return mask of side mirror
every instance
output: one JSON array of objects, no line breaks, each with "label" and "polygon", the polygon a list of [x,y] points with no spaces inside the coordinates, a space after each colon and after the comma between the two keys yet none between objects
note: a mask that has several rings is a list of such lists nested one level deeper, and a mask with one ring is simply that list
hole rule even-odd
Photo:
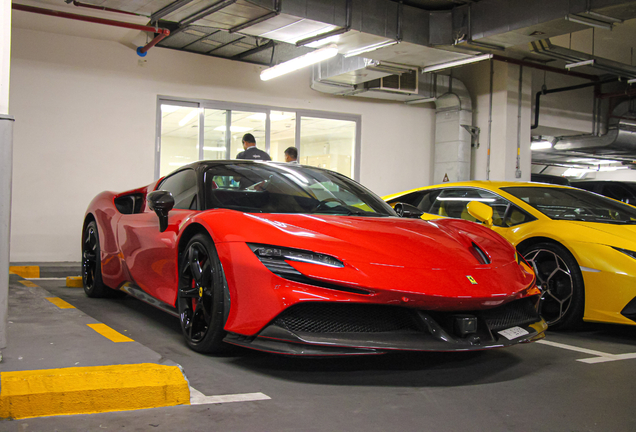
[{"label": "side mirror", "polygon": [[418,208],[410,204],[404,203],[398,202],[400,203],[395,204],[394,209],[398,215],[398,216],[406,218],[420,218],[424,213]]},{"label": "side mirror", "polygon": [[159,219],[160,225],[160,232],[164,232],[168,226],[168,212],[174,207],[175,203],[174,199],[171,193],[167,191],[160,190],[148,193],[147,200],[148,207],[156,213]]},{"label": "side mirror", "polygon": [[470,201],[467,206],[467,210],[470,215],[481,222],[485,223],[487,227],[491,228],[493,224],[493,209],[488,205],[478,201]]}]

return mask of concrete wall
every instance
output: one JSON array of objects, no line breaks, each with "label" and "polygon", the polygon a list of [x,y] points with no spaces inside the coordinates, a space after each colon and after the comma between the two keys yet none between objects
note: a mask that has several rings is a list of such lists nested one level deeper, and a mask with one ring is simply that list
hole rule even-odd
[{"label": "concrete wall", "polygon": [[259,104],[295,109],[308,109],[362,115],[361,182],[381,195],[429,184],[431,180],[431,151],[434,138],[434,109],[386,102],[334,97],[315,92],[309,88],[310,76],[308,71],[300,71],[282,79],[263,82],[259,79],[260,66],[157,48],[152,49],[144,62],[127,46],[114,42],[14,28],[12,37],[11,92],[10,114],[15,116],[14,167],[11,261],[80,261],[80,233],[85,210],[92,197],[103,190],[121,191],[151,183],[154,178],[156,109],[157,95]]}]

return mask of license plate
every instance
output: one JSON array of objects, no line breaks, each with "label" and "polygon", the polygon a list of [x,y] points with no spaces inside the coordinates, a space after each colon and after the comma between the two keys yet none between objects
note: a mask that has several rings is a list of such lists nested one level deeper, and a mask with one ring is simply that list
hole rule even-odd
[{"label": "license plate", "polygon": [[518,327],[514,327],[501,331],[497,332],[509,340],[512,340],[522,336],[530,334],[529,333],[529,332],[522,328],[517,326]]}]

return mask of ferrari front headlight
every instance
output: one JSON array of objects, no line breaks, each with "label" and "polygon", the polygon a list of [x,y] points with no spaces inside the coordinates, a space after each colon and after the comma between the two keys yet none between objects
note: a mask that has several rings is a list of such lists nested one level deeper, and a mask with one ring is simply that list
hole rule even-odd
[{"label": "ferrari front headlight", "polygon": [[263,261],[263,259],[275,259],[291,261],[303,262],[331,267],[343,268],[344,264],[336,258],[331,256],[310,251],[266,245],[248,243],[248,245],[253,252]]}]

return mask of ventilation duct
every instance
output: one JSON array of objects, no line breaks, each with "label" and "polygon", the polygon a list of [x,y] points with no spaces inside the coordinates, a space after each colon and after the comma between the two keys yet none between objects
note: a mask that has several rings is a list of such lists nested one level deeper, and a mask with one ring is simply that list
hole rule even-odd
[{"label": "ventilation duct", "polygon": [[636,100],[632,100],[621,103],[617,106],[610,117],[606,134],[601,136],[588,135],[584,136],[564,137],[557,142],[554,147],[554,151],[574,151],[591,155],[600,155],[606,157],[624,157],[632,155],[636,153]]},{"label": "ventilation duct", "polygon": [[463,126],[472,126],[472,105],[469,93],[462,82],[449,76],[430,73],[420,74],[417,68],[356,57],[345,58],[341,55],[314,66],[311,88],[321,92],[336,95],[362,97],[405,102],[411,104],[423,102],[432,102],[436,104],[435,158],[433,182],[438,183],[444,181],[462,181],[470,179],[471,135]]}]

